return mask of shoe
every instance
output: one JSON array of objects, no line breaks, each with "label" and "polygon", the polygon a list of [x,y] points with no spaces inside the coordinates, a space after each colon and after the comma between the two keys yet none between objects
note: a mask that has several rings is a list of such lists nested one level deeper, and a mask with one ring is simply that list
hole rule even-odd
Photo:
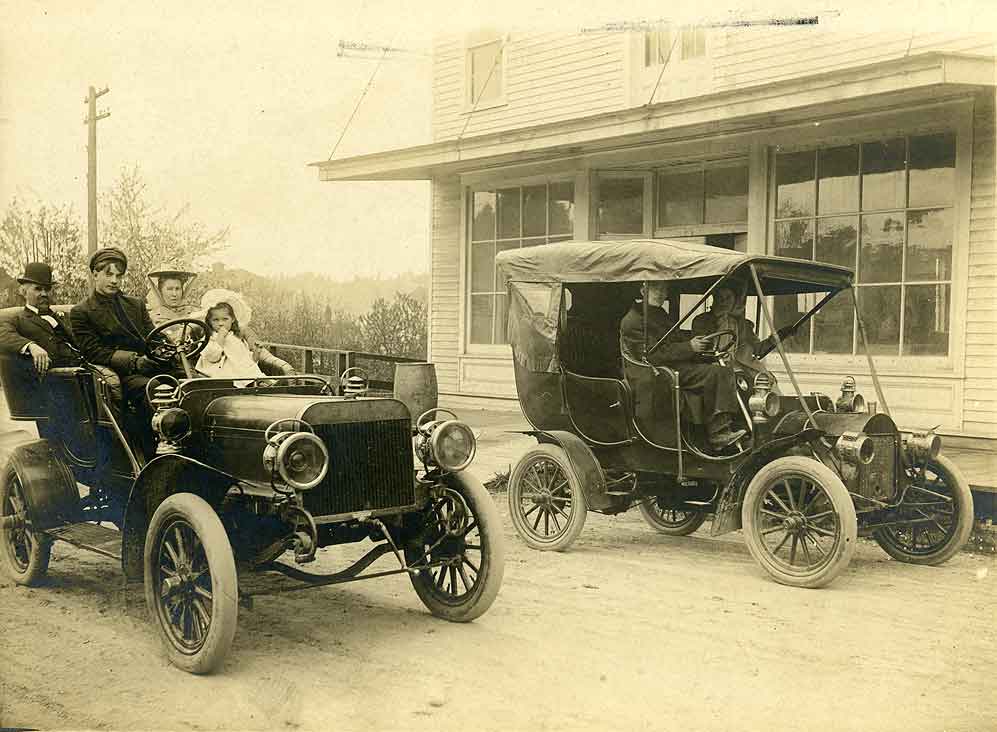
[{"label": "shoe", "polygon": [[715,433],[710,435],[708,439],[711,447],[716,451],[721,451],[748,435],[747,430],[743,429],[732,431],[728,428],[724,429]]}]

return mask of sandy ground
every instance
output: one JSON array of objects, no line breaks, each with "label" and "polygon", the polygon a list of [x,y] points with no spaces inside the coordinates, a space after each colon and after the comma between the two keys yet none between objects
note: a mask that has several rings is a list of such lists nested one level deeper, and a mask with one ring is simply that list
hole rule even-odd
[{"label": "sandy ground", "polygon": [[[703,528],[691,538],[663,538],[645,526],[636,511],[615,518],[592,515],[573,550],[559,554],[530,551],[511,533],[504,493],[497,496],[508,548],[504,586],[492,610],[472,624],[451,624],[428,615],[404,576],[259,598],[252,610],[241,609],[236,643],[221,674],[196,678],[168,666],[149,624],[140,585],[125,585],[114,561],[57,543],[47,586],[27,590],[0,579],[0,727],[135,729],[547,730],[868,730],[885,731],[997,730],[997,561],[965,552],[939,569],[894,563],[873,544],[863,542],[848,570],[829,588],[812,592],[773,584],[752,561],[738,534],[716,539]],[[321,567],[331,569],[344,559],[342,550],[327,552]]]}]

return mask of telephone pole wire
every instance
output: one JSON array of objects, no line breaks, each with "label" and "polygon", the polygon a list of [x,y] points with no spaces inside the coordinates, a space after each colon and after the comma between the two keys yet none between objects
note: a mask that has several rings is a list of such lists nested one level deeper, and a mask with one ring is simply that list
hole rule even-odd
[{"label": "telephone pole wire", "polygon": [[96,100],[110,90],[106,87],[98,91],[90,85],[88,95],[83,102],[88,105],[88,113],[83,122],[88,125],[88,173],[87,177],[88,199],[88,250],[91,256],[97,249],[97,174],[96,155],[97,147],[96,122],[109,116],[111,112],[104,110],[98,114],[96,108]]}]

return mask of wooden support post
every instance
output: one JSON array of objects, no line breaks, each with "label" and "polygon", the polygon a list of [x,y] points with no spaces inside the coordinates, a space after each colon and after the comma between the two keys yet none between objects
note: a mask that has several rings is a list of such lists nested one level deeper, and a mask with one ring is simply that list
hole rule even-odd
[{"label": "wooden support post", "polygon": [[305,373],[314,373],[314,362],[313,358],[314,356],[313,352],[309,347],[304,350],[304,362],[303,369]]}]

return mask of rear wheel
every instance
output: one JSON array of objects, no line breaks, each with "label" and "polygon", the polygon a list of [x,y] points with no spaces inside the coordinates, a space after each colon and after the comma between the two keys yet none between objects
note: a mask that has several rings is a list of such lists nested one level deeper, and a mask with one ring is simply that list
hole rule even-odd
[{"label": "rear wheel", "polygon": [[754,558],[777,582],[795,587],[814,588],[828,585],[849,563],[857,541],[857,519],[852,501],[840,478],[822,463],[807,457],[790,456],[777,459],[759,470],[748,486],[742,507],[742,522],[747,545]]},{"label": "rear wheel", "polygon": [[973,522],[973,499],[968,483],[954,463],[942,454],[927,462],[920,474],[909,474],[909,483],[904,501],[898,509],[900,523],[876,530],[873,535],[877,543],[893,558],[912,564],[937,565],[947,561],[969,541]]},{"label": "rear wheel", "polygon": [[148,529],[144,556],[146,601],[153,621],[158,629],[171,663],[188,672],[202,674],[214,671],[222,664],[232,644],[237,624],[238,600],[238,583],[232,549],[222,523],[212,507],[200,497],[188,492],[169,496],[156,510]]},{"label": "rear wheel", "polygon": [[19,477],[13,467],[8,467],[4,473],[0,486],[0,517],[20,517],[19,525],[5,528],[0,527],[0,566],[11,579],[18,584],[31,586],[38,583],[47,573],[51,554],[52,542],[45,536],[28,528],[23,522],[26,518],[26,504],[23,488]]},{"label": "rear wheel", "polygon": [[508,496],[511,519],[517,532],[529,546],[536,549],[557,551],[566,549],[575,541],[584,526],[587,510],[580,482],[563,449],[558,445],[541,444],[527,452],[514,467],[509,478]]},{"label": "rear wheel", "polygon": [[707,515],[705,511],[686,508],[676,508],[662,505],[659,498],[652,496],[641,501],[638,506],[641,515],[650,526],[660,533],[672,536],[685,536],[693,533],[703,524]]},{"label": "rear wheel", "polygon": [[424,518],[420,541],[405,548],[406,560],[411,566],[430,565],[410,576],[413,587],[424,604],[434,615],[453,622],[467,622],[479,617],[491,606],[501,585],[504,569],[504,546],[498,513],[487,491],[478,479],[466,471],[447,477],[447,487],[435,498]]}]

